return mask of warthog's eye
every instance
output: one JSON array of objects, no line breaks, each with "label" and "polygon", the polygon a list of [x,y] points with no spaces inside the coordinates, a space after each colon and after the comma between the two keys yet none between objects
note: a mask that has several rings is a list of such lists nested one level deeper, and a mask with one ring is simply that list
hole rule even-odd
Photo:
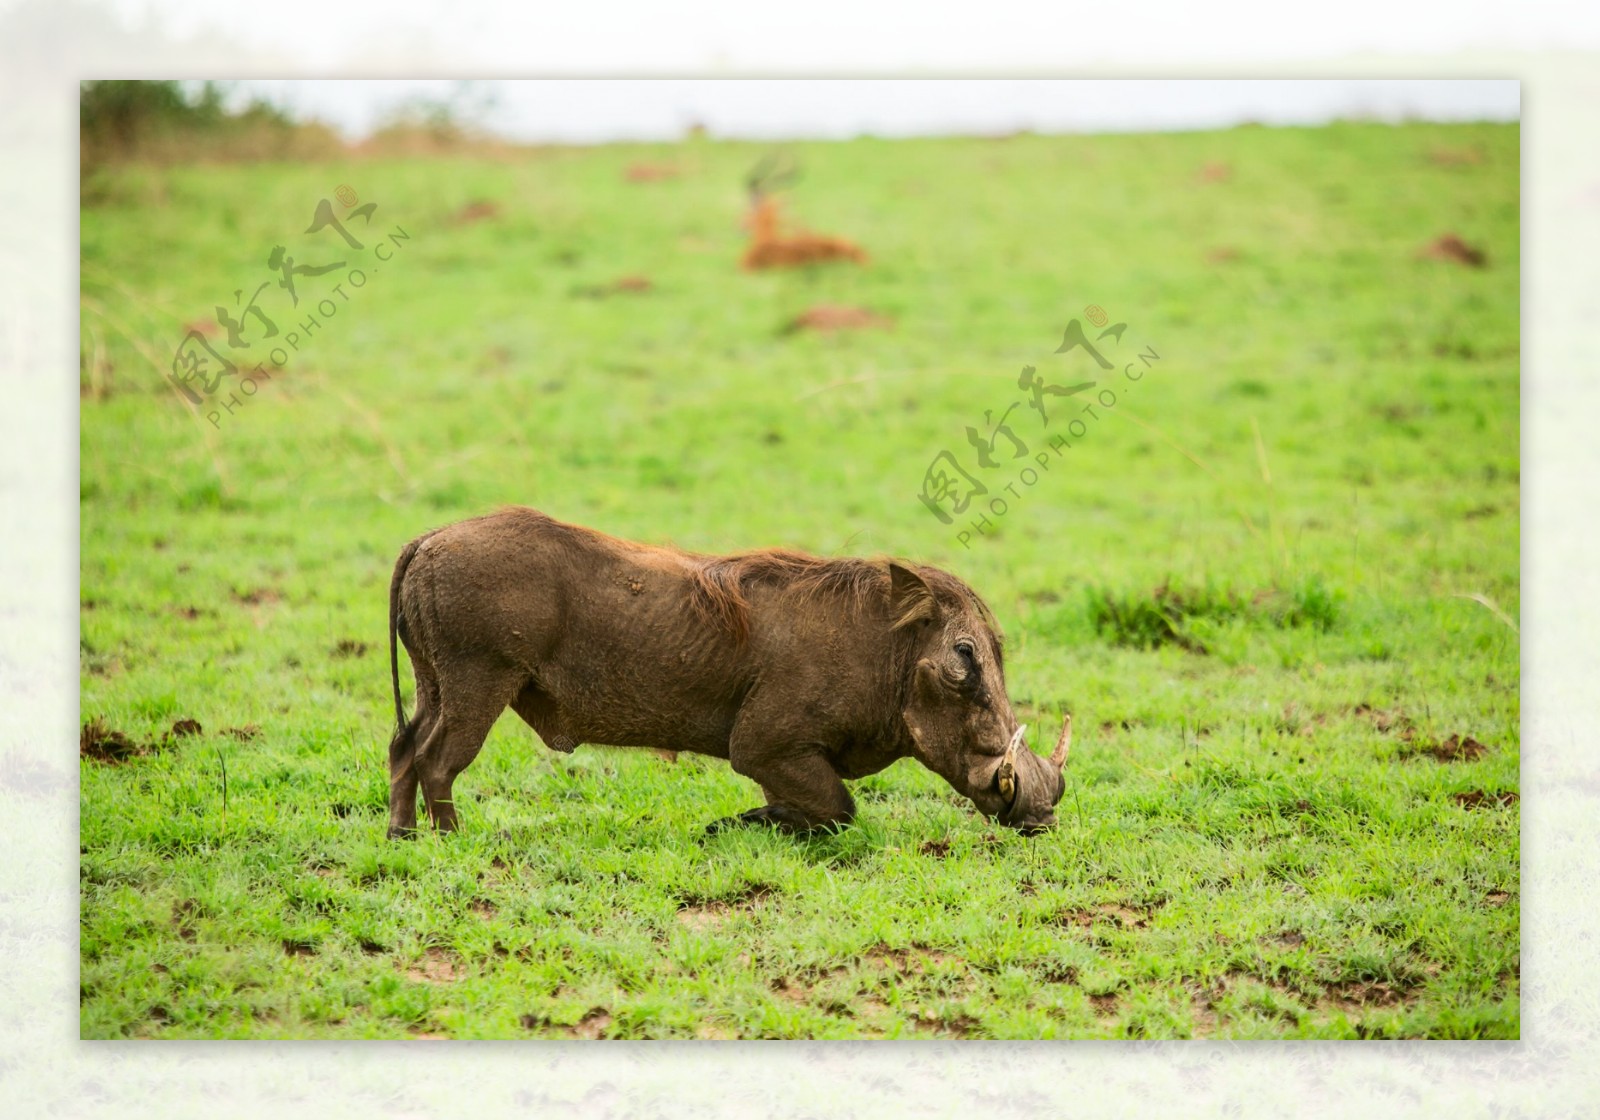
[{"label": "warthog's eye", "polygon": [[955,643],[955,651],[963,660],[969,675],[976,673],[977,665],[974,646],[971,642],[964,639]]}]

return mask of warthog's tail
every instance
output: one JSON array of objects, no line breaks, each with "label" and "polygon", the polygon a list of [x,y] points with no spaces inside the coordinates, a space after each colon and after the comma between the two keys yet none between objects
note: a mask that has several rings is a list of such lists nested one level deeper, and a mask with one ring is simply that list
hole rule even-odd
[{"label": "warthog's tail", "polygon": [[398,734],[403,733],[407,723],[401,693],[398,663],[398,630],[400,606],[400,591],[407,568],[421,544],[433,534],[429,533],[417,538],[406,545],[398,557],[391,581],[389,599],[389,637],[392,683]]}]

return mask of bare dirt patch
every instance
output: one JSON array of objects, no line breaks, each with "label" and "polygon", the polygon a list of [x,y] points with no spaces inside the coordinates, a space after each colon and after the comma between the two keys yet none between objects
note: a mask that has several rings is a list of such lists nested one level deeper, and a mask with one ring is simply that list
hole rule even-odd
[{"label": "bare dirt patch", "polygon": [[261,734],[261,730],[257,724],[247,724],[239,727],[224,728],[221,733],[242,742],[247,742],[259,738]]},{"label": "bare dirt patch", "polygon": [[525,1013],[520,1018],[520,1025],[527,1030],[538,1030],[542,1028],[552,1028],[568,1038],[592,1040],[603,1038],[613,1021],[607,1009],[593,1006],[576,1024],[555,1023],[546,1015],[539,1013]]},{"label": "bare dirt patch", "polygon": [[1477,789],[1455,794],[1451,797],[1457,804],[1468,810],[1484,808],[1492,809],[1508,807],[1517,803],[1520,799],[1516,792],[1508,791],[1489,793]]},{"label": "bare dirt patch", "polygon": [[449,220],[449,224],[459,226],[497,218],[501,212],[500,206],[493,201],[480,199],[470,202],[454,213]]},{"label": "bare dirt patch", "polygon": [[654,284],[648,277],[630,273],[606,284],[574,288],[572,294],[582,298],[603,299],[619,295],[633,295],[646,294],[654,290]]},{"label": "bare dirt patch", "polygon": [[1119,731],[1128,731],[1136,729],[1142,726],[1141,721],[1134,719],[1123,719],[1112,721],[1104,721],[1100,724],[1098,729],[1101,734],[1110,735]]},{"label": "bare dirt patch", "polygon": [[1440,762],[1473,761],[1485,756],[1489,748],[1484,744],[1470,736],[1453,734],[1444,740],[1415,743],[1405,753],[1409,756],[1428,754]]},{"label": "bare dirt patch", "polygon": [[1143,929],[1148,927],[1150,916],[1148,912],[1144,912],[1116,903],[1103,903],[1087,909],[1069,909],[1059,912],[1054,920],[1057,925],[1071,925],[1089,929],[1097,924],[1108,922],[1122,929]]},{"label": "bare dirt patch", "polygon": [[198,721],[188,718],[181,718],[173,723],[170,734],[174,737],[184,737],[200,735],[204,732],[202,726]]},{"label": "bare dirt patch", "polygon": [[1352,709],[1353,714],[1368,719],[1376,730],[1385,733],[1393,732],[1403,740],[1409,741],[1415,734],[1414,722],[1401,708],[1378,709],[1364,703]]},{"label": "bare dirt patch", "polygon": [[1198,172],[1196,178],[1201,184],[1212,184],[1228,182],[1233,178],[1233,169],[1229,163],[1218,161],[1212,161],[1202,166]]},{"label": "bare dirt patch", "polygon": [[97,717],[82,724],[80,736],[80,757],[107,763],[119,763],[143,752],[140,746],[121,732],[111,728]]},{"label": "bare dirt patch", "polygon": [[812,307],[790,321],[784,328],[784,334],[807,330],[829,333],[840,331],[872,329],[890,329],[894,320],[859,307],[823,304]]},{"label": "bare dirt patch", "polygon": [[682,172],[674,165],[636,162],[629,165],[624,172],[624,180],[631,183],[648,183],[666,181],[678,178]]},{"label": "bare dirt patch", "polygon": [[950,841],[946,839],[924,841],[918,849],[921,854],[937,859],[944,859],[950,852]]},{"label": "bare dirt patch", "polygon": [[1487,255],[1483,250],[1470,245],[1453,233],[1445,233],[1418,252],[1419,257],[1455,263],[1466,267],[1481,268],[1487,265]]},{"label": "bare dirt patch", "polygon": [[194,919],[202,912],[199,903],[193,899],[182,899],[173,906],[170,924],[181,940],[193,944],[197,939],[197,931],[194,925]]},{"label": "bare dirt patch", "polygon": [[284,597],[281,591],[270,587],[262,587],[243,591],[233,591],[233,599],[242,604],[252,606],[275,604],[283,601]]},{"label": "bare dirt patch", "polygon": [[1447,167],[1481,166],[1486,160],[1486,153],[1479,147],[1455,148],[1441,147],[1432,149],[1428,154],[1428,161],[1438,166]]},{"label": "bare dirt patch", "polygon": [[486,921],[491,920],[497,916],[498,912],[497,906],[488,900],[479,898],[468,905],[471,912],[481,919]]},{"label": "bare dirt patch", "polygon": [[678,921],[690,929],[699,930],[714,928],[731,915],[741,911],[748,912],[753,911],[764,905],[766,900],[776,892],[769,884],[752,884],[731,895],[715,898],[706,898],[691,896],[684,898],[677,914]]},{"label": "bare dirt patch", "polygon": [[[1197,1038],[1212,1036],[1228,1020],[1220,1005],[1224,998],[1244,985],[1258,986],[1290,1001],[1297,1001],[1297,994],[1281,982],[1238,970],[1231,970],[1207,985],[1195,980],[1187,980],[1185,986],[1190,993],[1193,1022],[1192,1035]],[[1285,1009],[1277,1009],[1276,1014],[1291,1021],[1296,1017]]]},{"label": "bare dirt patch", "polygon": [[435,947],[427,950],[421,959],[405,971],[406,978],[414,982],[436,984],[451,983],[458,979],[463,971],[461,964],[454,956],[442,948]]},{"label": "bare dirt patch", "polygon": [[579,1023],[567,1029],[572,1037],[591,1040],[603,1037],[612,1024],[612,1017],[603,1007],[590,1010]]},{"label": "bare dirt patch", "polygon": [[1051,984],[1077,984],[1080,974],[1079,968],[1073,966],[1052,962],[1045,965],[1039,974],[1042,980]]},{"label": "bare dirt patch", "polygon": [[865,960],[878,968],[905,976],[924,975],[932,967],[947,965],[953,963],[963,963],[962,958],[915,944],[908,948],[891,948],[882,941],[865,952]]},{"label": "bare dirt patch", "polygon": [[856,1017],[861,1018],[876,1019],[887,1015],[891,1010],[889,1004],[878,996],[871,994],[864,994],[857,1000],[855,1008]]},{"label": "bare dirt patch", "polygon": [[786,977],[778,977],[770,982],[769,989],[778,997],[795,1004],[804,1004],[809,1000],[810,990],[798,982]]},{"label": "bare dirt patch", "polygon": [[157,753],[170,745],[170,733],[159,742],[145,743],[136,742],[121,732],[111,728],[99,716],[82,724],[80,735],[80,758],[104,764],[117,764]]},{"label": "bare dirt patch", "polygon": [[336,659],[354,658],[363,656],[368,652],[369,646],[365,642],[349,638],[343,638],[338,641],[330,651],[330,656]]},{"label": "bare dirt patch", "polygon": [[101,654],[85,648],[80,653],[83,666],[90,675],[111,678],[124,671],[126,667],[121,657],[115,654]]},{"label": "bare dirt patch", "polygon": [[1366,1010],[1397,1007],[1412,1001],[1415,997],[1411,992],[1385,981],[1353,980],[1327,985],[1326,993],[1315,1005],[1316,1011],[1339,1011],[1353,1018]]},{"label": "bare dirt patch", "polygon": [[316,946],[312,940],[298,938],[285,938],[280,941],[286,956],[316,956]]},{"label": "bare dirt patch", "polygon": [[1221,1020],[1214,1008],[1210,997],[1196,985],[1190,984],[1189,989],[1191,996],[1191,1016],[1193,1024],[1191,1035],[1195,1038],[1204,1038],[1212,1036],[1216,1031]]},{"label": "bare dirt patch", "polygon": [[795,975],[781,975],[769,981],[768,987],[774,996],[796,1005],[814,1004],[836,1014],[853,1015],[858,1001],[854,997],[854,992],[845,992],[841,984],[833,981],[847,971],[843,965],[826,967],[813,966],[801,969]]},{"label": "bare dirt patch", "polygon": [[1292,1022],[1299,1018],[1302,1008],[1311,1002],[1305,994],[1275,976],[1237,970],[1230,970],[1208,987],[1200,989],[1198,1005],[1218,1018],[1222,1017],[1219,1006],[1225,996],[1245,986],[1251,986],[1264,989],[1293,1007],[1275,1006],[1269,997],[1259,994],[1249,1001],[1254,1010],[1261,1011]]},{"label": "bare dirt patch", "polygon": [[964,1039],[972,1037],[980,1027],[979,1021],[965,1014],[959,1014],[949,1017],[944,1017],[932,1012],[921,1012],[911,1016],[910,1021],[915,1029],[931,1032],[941,1036]]}]

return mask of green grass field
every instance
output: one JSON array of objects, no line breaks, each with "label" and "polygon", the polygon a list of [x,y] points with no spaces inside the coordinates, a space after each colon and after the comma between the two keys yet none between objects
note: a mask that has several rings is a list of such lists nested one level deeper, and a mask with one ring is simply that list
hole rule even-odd
[{"label": "green grass field", "polygon": [[[125,170],[88,184],[82,221],[81,714],[100,753],[81,765],[81,1032],[85,1037],[1292,1038],[1519,1036],[1519,135],[1515,126],[1345,125],[1170,135],[887,141],[795,145],[805,176],[785,203],[796,223],[861,242],[871,264],[759,275],[740,272],[742,177],[762,149],[734,143],[556,149],[424,161]],[[513,502],[624,536],[711,552],[778,544],[830,555],[890,553],[948,567],[985,595],[1005,628],[1011,700],[1046,744],[1066,711],[1077,730],[1057,832],[1028,840],[987,823],[939,779],[907,761],[854,785],[860,820],[841,836],[800,841],[755,830],[702,838],[705,822],[759,803],[759,789],[714,760],[595,748],[557,756],[508,712],[457,786],[461,833],[386,842],[387,584],[397,549],[420,531]],[[165,379],[186,327],[258,288],[278,338],[244,316],[242,341],[271,380],[230,379],[193,409]],[[1054,384],[1103,378],[1114,403],[1049,397],[1050,429],[1024,401],[986,472],[963,434],[1016,403],[1024,364]],[[930,462],[945,449],[991,490],[947,526],[917,500]],[[1128,329],[1102,343],[1118,372],[1054,349],[1091,303]],[[821,303],[865,308],[893,326],[830,334],[784,327]],[[365,220],[333,201],[358,249],[308,225],[342,183],[378,207]],[[301,266],[344,265],[296,281],[297,309],[265,261],[280,244]],[[1083,428],[1030,486],[1017,473],[1077,418]],[[1448,232],[1487,254],[1482,268],[1421,253]],[[1160,355],[1135,384],[1119,370],[1145,349]],[[980,534],[969,526],[995,495],[1008,503]],[[633,182],[638,162],[676,174]]]}]

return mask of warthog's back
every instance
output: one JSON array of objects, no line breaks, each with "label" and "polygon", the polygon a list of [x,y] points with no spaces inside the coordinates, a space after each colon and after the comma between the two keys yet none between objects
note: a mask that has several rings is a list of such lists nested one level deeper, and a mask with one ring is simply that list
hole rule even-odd
[{"label": "warthog's back", "polygon": [[726,755],[726,737],[747,680],[732,637],[693,607],[694,559],[678,551],[636,544],[554,520],[533,510],[517,508],[443,528],[424,539],[412,560],[401,593],[406,630],[435,663],[474,662],[488,655],[523,672],[529,681],[517,706],[548,742],[656,746]]}]

